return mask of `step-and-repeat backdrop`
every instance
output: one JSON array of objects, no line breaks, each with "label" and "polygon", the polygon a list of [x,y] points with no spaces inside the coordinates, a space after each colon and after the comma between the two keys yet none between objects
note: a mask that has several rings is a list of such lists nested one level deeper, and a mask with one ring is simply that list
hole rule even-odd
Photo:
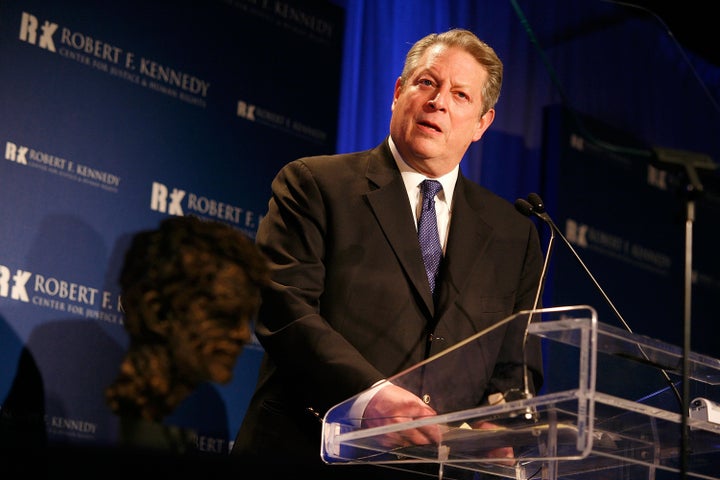
[{"label": "step-and-repeat backdrop", "polygon": [[[225,222],[253,237],[268,202],[271,178],[283,163],[303,155],[335,151],[344,11],[326,2],[230,0],[165,2],[130,0],[115,2],[28,0],[0,1],[0,322],[0,398],[4,425],[20,419],[36,425],[51,443],[114,444],[119,423],[104,401],[103,390],[114,378],[127,345],[117,278],[127,242],[136,231],[154,227],[167,216],[190,214]],[[233,381],[226,385],[203,385],[167,422],[198,430],[201,450],[224,452],[240,424],[255,381],[262,350],[255,343],[246,348],[238,362]]]}]

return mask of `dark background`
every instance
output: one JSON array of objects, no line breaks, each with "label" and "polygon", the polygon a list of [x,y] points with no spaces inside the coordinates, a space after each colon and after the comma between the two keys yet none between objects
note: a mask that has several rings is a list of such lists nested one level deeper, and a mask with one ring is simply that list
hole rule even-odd
[{"label": "dark background", "polygon": [[718,25],[718,16],[711,2],[696,0],[672,1],[644,0],[635,0],[631,2],[611,2],[614,3],[633,4],[638,6],[639,13],[644,11],[653,13],[659,17],[679,43],[688,50],[702,57],[715,65],[720,65],[720,51],[717,40],[713,41],[712,36]]}]

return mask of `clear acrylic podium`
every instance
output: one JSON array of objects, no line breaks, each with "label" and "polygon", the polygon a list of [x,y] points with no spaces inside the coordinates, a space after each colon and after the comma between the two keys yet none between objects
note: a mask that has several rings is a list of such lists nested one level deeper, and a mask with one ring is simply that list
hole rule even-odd
[{"label": "clear acrylic podium", "polygon": [[[520,480],[542,479],[643,480],[690,478],[695,479],[720,479],[720,422],[707,414],[707,410],[694,412],[693,401],[685,420],[681,414],[682,400],[677,391],[682,382],[683,365],[689,365],[689,399],[701,398],[720,403],[720,360],[690,352],[685,356],[680,348],[597,321],[596,311],[588,306],[569,306],[522,312],[499,323],[493,329],[520,316],[530,320],[527,334],[541,337],[545,362],[545,385],[536,396],[483,405],[461,411],[439,412],[437,416],[413,419],[371,428],[362,428],[361,419],[350,417],[350,406],[359,397],[353,397],[329,410],[323,420],[321,455],[325,462],[333,465],[372,464],[442,479],[510,478]],[[428,375],[453,375],[446,365],[464,365],[463,355],[488,329],[387,380],[412,391]],[[424,427],[437,428],[442,434],[442,442],[430,445],[387,445],[386,434]],[[513,458],[496,458],[495,451],[511,445]],[[688,448],[686,455],[681,455],[683,437]],[[454,388],[448,388],[444,395],[454,396]]]}]

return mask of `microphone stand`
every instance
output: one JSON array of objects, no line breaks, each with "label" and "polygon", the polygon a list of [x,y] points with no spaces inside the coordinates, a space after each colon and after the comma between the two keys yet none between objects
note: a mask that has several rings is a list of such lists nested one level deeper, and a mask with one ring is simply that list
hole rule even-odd
[{"label": "microphone stand", "polygon": [[688,467],[689,443],[688,422],[690,397],[689,390],[689,378],[690,374],[689,355],[691,348],[691,314],[692,292],[692,260],[693,226],[695,218],[695,196],[698,191],[691,184],[688,184],[686,202],[684,280],[683,331],[682,386],[682,395],[681,452],[681,468],[682,478],[686,478]]},{"label": "microphone stand", "polygon": [[691,317],[692,295],[692,279],[693,227],[695,219],[696,198],[704,191],[696,168],[715,169],[716,165],[709,156],[663,148],[654,148],[658,162],[684,166],[688,179],[688,183],[685,190],[686,198],[684,276],[683,337],[682,377],[681,446],[681,468],[682,478],[686,478],[688,467],[689,442],[688,423],[690,396],[689,387],[690,369],[689,354],[691,350]]},{"label": "microphone stand", "polygon": [[[514,391],[512,396],[508,394],[511,392],[505,392],[504,396],[505,400],[514,400],[519,398],[528,399],[534,395],[530,392],[529,381],[529,377],[526,346],[530,327],[541,299],[547,276],[549,264],[553,249],[555,238],[555,230],[550,227],[550,235],[544,260],[532,308],[527,321],[523,337],[522,347],[523,359],[523,392],[518,392]],[[519,212],[528,217],[534,214],[534,208],[529,202],[523,199],[517,199],[514,205]],[[530,420],[537,419],[537,413],[534,407],[528,407],[524,415],[525,419]]]},{"label": "microphone stand", "polygon": [[[550,260],[554,244],[555,236],[555,232],[551,227],[550,231],[550,235],[539,282],[531,313],[525,329],[522,346],[523,354],[524,375],[523,379],[524,383],[524,398],[531,398],[532,395],[529,389],[529,381],[527,361],[526,345],[529,332],[530,325],[540,302],[546,280]],[[525,417],[529,419],[527,415]]]}]

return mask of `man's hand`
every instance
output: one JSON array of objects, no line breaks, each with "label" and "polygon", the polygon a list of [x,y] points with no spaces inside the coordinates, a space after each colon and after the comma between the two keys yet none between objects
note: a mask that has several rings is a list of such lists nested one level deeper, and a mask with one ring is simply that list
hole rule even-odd
[{"label": "man's hand", "polygon": [[[491,450],[487,454],[489,458],[508,459],[497,462],[503,465],[513,466],[515,462],[514,459],[515,454],[512,447],[508,446],[509,447],[502,447]],[[473,423],[472,428],[477,429],[497,429],[501,427],[490,422],[481,421]]]},{"label": "man's hand", "polygon": [[[365,428],[369,428],[405,422],[436,415],[436,412],[418,397],[409,391],[392,384],[388,384],[379,390],[369,402],[365,409],[361,426]],[[413,445],[438,444],[441,440],[441,428],[437,425],[428,425],[421,427],[395,431],[383,435],[380,441],[382,446],[392,448]]]}]

